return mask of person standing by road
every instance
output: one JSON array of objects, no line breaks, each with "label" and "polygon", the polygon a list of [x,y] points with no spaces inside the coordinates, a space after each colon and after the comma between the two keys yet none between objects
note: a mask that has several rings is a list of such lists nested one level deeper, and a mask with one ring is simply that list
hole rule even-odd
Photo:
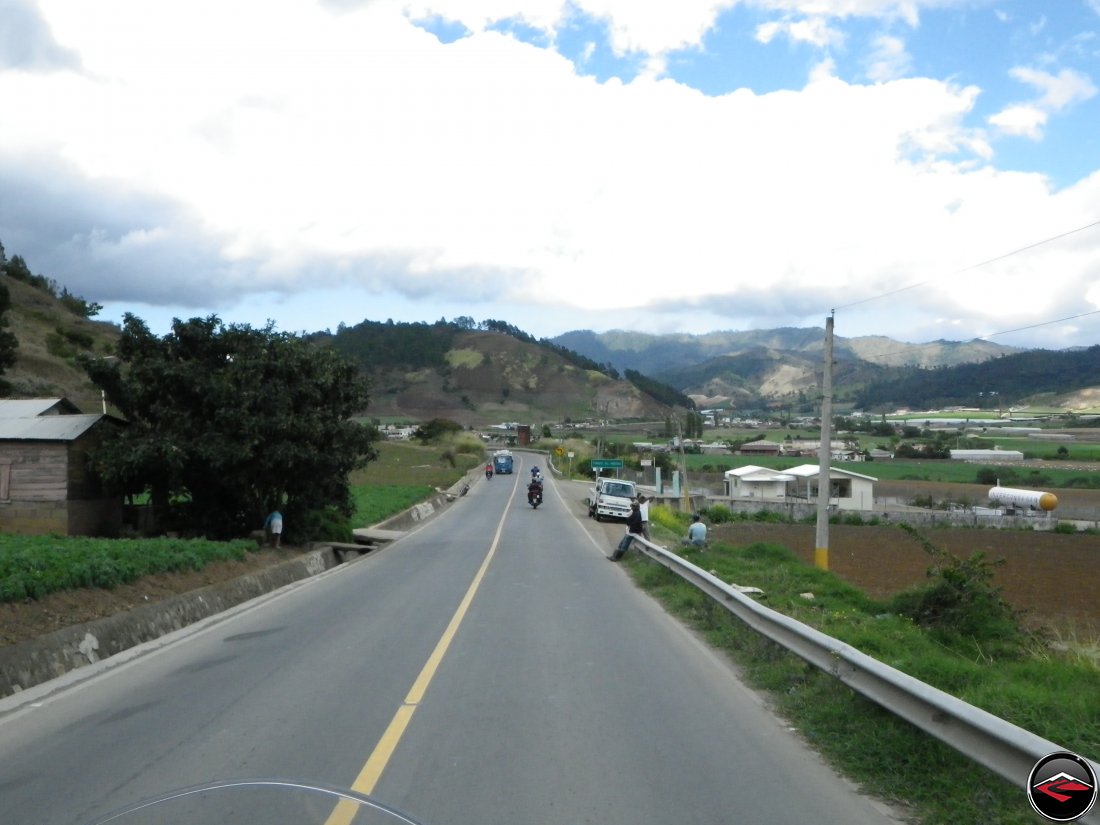
[{"label": "person standing by road", "polygon": [[612,561],[616,561],[620,560],[630,546],[634,538],[642,536],[642,523],[640,507],[636,499],[631,502],[631,511],[627,519],[627,531],[611,556],[607,557]]},{"label": "person standing by road", "polygon": [[264,529],[273,547],[279,548],[281,541],[281,535],[283,528],[283,516],[279,510],[273,510],[266,518],[264,524]]},{"label": "person standing by road", "polygon": [[639,510],[642,523],[642,534],[646,540],[651,541],[649,518],[649,511],[650,501],[643,495],[638,495]]}]

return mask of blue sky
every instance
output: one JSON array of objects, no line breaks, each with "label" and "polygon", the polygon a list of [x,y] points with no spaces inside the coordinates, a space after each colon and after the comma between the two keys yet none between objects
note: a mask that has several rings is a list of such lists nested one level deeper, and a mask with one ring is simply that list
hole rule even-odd
[{"label": "blue sky", "polygon": [[225,320],[307,332],[371,320],[430,321],[462,315],[506,320],[540,337],[580,328],[680,332],[820,325],[835,308],[839,336],[884,335],[910,341],[984,337],[1015,346],[1065,347],[1100,344],[1100,0],[687,0],[672,5],[618,0],[307,0],[215,2],[211,0],[0,0],[0,243],[32,268],[104,307],[107,320],[131,311],[163,333],[173,317],[217,314]]}]

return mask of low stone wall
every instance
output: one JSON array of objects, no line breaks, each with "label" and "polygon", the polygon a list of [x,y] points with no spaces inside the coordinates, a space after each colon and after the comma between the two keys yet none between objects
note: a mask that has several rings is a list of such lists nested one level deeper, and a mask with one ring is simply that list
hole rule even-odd
[{"label": "low stone wall", "polygon": [[[904,523],[916,526],[944,526],[1001,529],[1032,529],[1038,531],[1051,531],[1059,523],[1059,519],[1047,517],[980,515],[971,512],[916,509],[902,509],[846,510],[842,511],[832,508],[830,516],[859,517],[865,522],[875,519],[883,523]],[[698,507],[722,505],[736,513],[777,512],[792,521],[813,520],[816,516],[817,508],[816,503],[789,501],[767,501],[759,499],[733,499],[726,497],[707,497]]]}]

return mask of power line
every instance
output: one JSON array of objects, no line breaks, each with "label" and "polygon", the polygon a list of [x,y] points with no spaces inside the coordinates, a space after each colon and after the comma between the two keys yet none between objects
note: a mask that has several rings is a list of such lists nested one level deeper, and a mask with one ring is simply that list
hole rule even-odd
[{"label": "power line", "polygon": [[[1011,251],[949,273],[951,275],[958,275],[987,265],[1092,228],[1100,226],[1100,220],[1027,245]],[[926,285],[939,278],[945,276],[941,275],[929,279],[853,302],[834,308],[834,312],[838,309],[845,309],[891,296]],[[1043,323],[1057,323],[1055,320]]]},{"label": "power line", "polygon": [[1063,318],[1046,321],[1026,326],[1004,331],[992,333],[979,337],[979,340],[984,340],[993,337],[1028,330],[1047,325],[1059,323],[1093,315],[1100,314],[1100,309],[1082,313]]}]

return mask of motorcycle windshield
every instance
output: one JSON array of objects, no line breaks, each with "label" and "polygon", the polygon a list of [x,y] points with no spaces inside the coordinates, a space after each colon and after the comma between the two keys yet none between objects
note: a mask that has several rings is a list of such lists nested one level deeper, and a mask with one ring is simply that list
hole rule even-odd
[{"label": "motorcycle windshield", "polygon": [[241,780],[216,783],[174,791],[136,803],[97,818],[86,821],[86,825],[222,825],[229,823],[264,823],[268,825],[422,825],[411,817],[374,799],[351,791],[309,783],[284,780]]}]

